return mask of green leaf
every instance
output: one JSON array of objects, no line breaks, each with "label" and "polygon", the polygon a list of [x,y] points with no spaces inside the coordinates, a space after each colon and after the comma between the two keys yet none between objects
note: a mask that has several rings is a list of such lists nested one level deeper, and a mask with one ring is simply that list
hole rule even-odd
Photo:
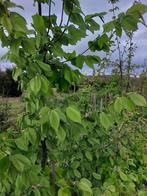
[{"label": "green leaf", "polygon": [[122,102],[120,97],[119,97],[115,100],[114,105],[114,110],[118,113],[120,113],[122,111],[123,107],[122,106]]},{"label": "green leaf", "polygon": [[35,145],[37,139],[37,135],[35,129],[31,128],[30,128],[26,131],[29,131],[27,133],[27,137],[30,143],[34,145]]},{"label": "green leaf", "polygon": [[79,26],[85,28],[85,23],[82,17],[79,13],[73,13],[71,16],[70,21]]},{"label": "green leaf", "polygon": [[134,16],[130,15],[124,15],[121,20],[121,24],[124,30],[127,31],[136,31],[138,29],[137,22],[138,22],[136,18]]},{"label": "green leaf", "polygon": [[78,184],[79,191],[80,190],[84,192],[87,192],[91,194],[92,194],[91,184],[90,181],[84,178],[82,178]]},{"label": "green leaf", "polygon": [[40,113],[39,111],[40,122],[43,124],[47,122],[49,118],[49,108],[45,106],[46,107],[41,108]]},{"label": "green leaf", "polygon": [[89,67],[93,69],[95,64],[97,64],[97,66],[100,62],[100,57],[96,56],[92,56],[89,55],[85,56],[85,62]]},{"label": "green leaf", "polygon": [[4,27],[5,27],[9,34],[10,33],[12,32],[12,26],[11,21],[9,17],[5,15],[5,16],[2,17],[1,22]]},{"label": "green leaf", "polygon": [[147,192],[145,191],[139,191],[138,194],[138,196],[146,196]]},{"label": "green leaf", "polygon": [[100,18],[105,16],[107,13],[108,12],[99,12],[101,13],[96,13],[89,15],[88,14],[85,18],[86,21],[90,21],[88,20],[95,17],[100,17]]},{"label": "green leaf", "polygon": [[33,19],[33,25],[37,33],[44,34],[46,31],[45,25],[43,17],[37,14],[32,17]]},{"label": "green leaf", "polygon": [[69,189],[67,188],[60,188],[58,192],[58,196],[71,196],[71,193]]},{"label": "green leaf", "polygon": [[41,91],[46,94],[47,93],[49,92],[49,82],[47,78],[45,76],[41,75],[40,80],[41,78]]},{"label": "green leaf", "polygon": [[140,106],[146,106],[147,103],[145,98],[139,94],[135,93],[131,93],[128,95],[129,97],[135,105]]},{"label": "green leaf", "polygon": [[93,160],[92,155],[89,151],[86,151],[85,154],[86,158],[90,161],[92,161]]},{"label": "green leaf", "polygon": [[23,155],[19,154],[18,154],[11,156],[10,159],[13,165],[18,171],[22,172],[27,169],[31,166],[31,163],[29,159]]},{"label": "green leaf", "polygon": [[2,175],[6,173],[7,173],[8,169],[9,169],[10,161],[8,156],[3,156],[5,157],[0,158],[0,175]]},{"label": "green leaf", "polygon": [[18,148],[22,150],[27,151],[28,149],[28,145],[29,143],[27,137],[25,133],[23,133],[23,135],[16,139],[15,142]]},{"label": "green leaf", "polygon": [[135,107],[134,109],[134,105],[132,101],[126,97],[121,97],[122,107],[128,111],[130,112],[134,111]]},{"label": "green leaf", "polygon": [[97,180],[101,180],[101,175],[96,173],[93,173],[93,177]]},{"label": "green leaf", "polygon": [[74,71],[69,68],[65,68],[64,71],[64,76],[65,80],[69,82],[70,83],[74,82],[73,81],[73,79],[72,72]]},{"label": "green leaf", "polygon": [[22,16],[15,12],[11,12],[11,15],[10,16],[12,25],[15,32],[17,32],[26,33],[24,34],[28,33],[28,28],[27,30],[26,23],[27,25],[26,21]]},{"label": "green leaf", "polygon": [[31,79],[30,83],[30,87],[31,89],[34,93],[35,94],[37,95],[41,88],[41,80],[40,76],[35,76],[35,77]]},{"label": "green leaf", "polygon": [[98,45],[101,50],[104,49],[105,49],[106,45],[109,49],[109,39],[107,35],[108,34],[103,34],[102,36],[98,38]]},{"label": "green leaf", "polygon": [[119,21],[114,21],[115,31],[117,36],[121,37],[122,35],[122,29],[121,25]]},{"label": "green leaf", "polygon": [[104,31],[105,32],[109,32],[113,30],[114,28],[114,24],[112,20],[111,22],[109,22],[103,25]]},{"label": "green leaf", "polygon": [[66,134],[65,130],[61,127],[57,130],[56,131],[57,137],[60,143],[61,141],[61,143],[64,142],[65,138],[66,138]]},{"label": "green leaf", "polygon": [[139,15],[142,15],[147,12],[147,5],[140,3],[135,3],[135,5],[134,3],[132,7],[128,9],[126,13],[128,14],[135,15],[139,17],[141,16]]},{"label": "green leaf", "polygon": [[53,73],[52,72],[50,65],[45,63],[41,61],[37,61],[38,64],[40,68],[44,71],[47,76],[52,76]]},{"label": "green leaf", "polygon": [[36,53],[36,48],[35,39],[33,38],[29,38],[31,39],[24,39],[22,43],[22,45],[25,51],[30,54],[33,55]]},{"label": "green leaf", "polygon": [[36,188],[33,190],[34,196],[41,196],[41,195],[40,191]]},{"label": "green leaf", "polygon": [[17,81],[19,76],[22,74],[22,69],[21,69],[17,67],[13,70],[13,71],[12,75],[14,80]]},{"label": "green leaf", "polygon": [[68,118],[74,122],[80,123],[81,125],[81,116],[79,111],[78,111],[74,108],[70,106],[71,107],[66,108],[66,114]]},{"label": "green leaf", "polygon": [[121,179],[122,180],[126,182],[127,180],[128,182],[128,178],[126,174],[121,171],[119,171],[119,175]]},{"label": "green leaf", "polygon": [[84,62],[84,57],[82,55],[78,55],[76,58],[76,67],[80,68],[81,69],[82,69]]},{"label": "green leaf", "polygon": [[113,193],[117,192],[116,191],[116,189],[114,185],[109,185],[108,187],[107,185],[107,190],[111,191]]},{"label": "green leaf", "polygon": [[50,124],[52,128],[56,131],[58,131],[58,130],[60,123],[60,119],[58,113],[54,110],[53,109],[50,113],[49,118]]},{"label": "green leaf", "polygon": [[100,25],[96,22],[94,21],[96,20],[90,19],[86,22],[88,23],[87,26],[88,24],[88,28],[93,34],[96,30],[97,32],[100,28]]},{"label": "green leaf", "polygon": [[107,113],[102,112],[100,115],[100,122],[105,129],[108,129],[112,127],[113,125],[113,121],[110,119],[109,115],[105,114]]}]

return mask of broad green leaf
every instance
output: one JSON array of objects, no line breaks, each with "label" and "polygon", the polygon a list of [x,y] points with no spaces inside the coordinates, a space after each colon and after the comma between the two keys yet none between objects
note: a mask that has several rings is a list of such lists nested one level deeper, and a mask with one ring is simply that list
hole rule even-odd
[{"label": "broad green leaf", "polygon": [[[28,33],[28,30],[26,24],[27,24],[26,21],[22,16],[15,12],[11,12],[11,15],[10,16],[12,25],[15,32],[17,32],[26,33],[24,34]],[[23,35],[21,34],[20,34],[21,36]]]},{"label": "broad green leaf", "polygon": [[61,127],[60,126],[58,130],[56,130],[57,137],[60,143],[61,142],[62,144],[62,141],[63,143],[66,137],[66,133],[65,130]]},{"label": "broad green leaf", "polygon": [[12,26],[11,21],[9,17],[5,15],[5,16],[2,17],[1,22],[4,27],[5,27],[9,34],[10,32],[11,34],[12,29]]},{"label": "broad green leaf", "polygon": [[79,13],[73,13],[71,16],[70,21],[79,26],[85,28],[85,23],[82,17]]},{"label": "broad green leaf", "polygon": [[101,175],[96,173],[93,173],[93,177],[97,180],[101,180]]},{"label": "broad green leaf", "polygon": [[58,130],[60,123],[60,119],[58,113],[54,110],[52,110],[49,115],[49,119],[51,127],[56,131],[58,131]]},{"label": "broad green leaf", "polygon": [[37,32],[37,33],[44,34],[46,31],[45,25],[43,17],[37,14],[33,16],[32,15],[33,21],[33,25],[35,29]]},{"label": "broad green leaf", "polygon": [[7,8],[19,8],[23,10],[24,10],[23,6],[15,4],[15,3],[7,1],[8,2],[5,2]]},{"label": "broad green leaf", "polygon": [[31,89],[34,93],[35,94],[37,95],[41,88],[41,83],[42,85],[41,81],[42,83],[41,78],[40,76],[35,76],[35,77],[31,79],[30,83],[30,87]]},{"label": "broad green leaf", "polygon": [[138,21],[137,20],[134,16],[130,15],[124,15],[121,20],[121,24],[123,28],[126,32],[129,31],[136,31],[138,28],[138,24],[137,26]]},{"label": "broad green leaf", "polygon": [[49,92],[49,82],[47,78],[45,76],[41,75],[40,80],[41,78],[41,91],[45,93],[45,94]]},{"label": "broad green leaf", "polygon": [[103,25],[104,31],[105,32],[109,32],[113,30],[114,28],[114,24],[112,20],[111,22],[109,22]]},{"label": "broad green leaf", "polygon": [[1,175],[5,174],[8,170],[9,169],[10,161],[8,156],[3,156],[5,157],[0,158],[0,175]]},{"label": "broad green leaf", "polygon": [[121,97],[122,107],[128,111],[130,112],[134,111],[135,107],[134,109],[134,105],[132,101],[126,97]]},{"label": "broad green leaf", "polygon": [[147,12],[147,5],[140,3],[135,3],[135,5],[134,3],[132,7],[128,9],[126,13],[128,14],[135,15],[139,17],[141,16],[139,15],[142,15]]},{"label": "broad green leaf", "polygon": [[60,188],[58,192],[58,196],[71,196],[71,193],[69,189],[67,188]]},{"label": "broad green leaf", "polygon": [[79,191],[80,190],[84,192],[87,192],[91,194],[92,194],[91,184],[90,181],[89,181],[86,179],[82,178],[78,184]]},{"label": "broad green leaf", "polygon": [[100,29],[100,25],[96,22],[94,22],[96,21],[92,19],[88,21],[89,27],[88,27],[91,32],[94,33],[94,32],[99,30]]},{"label": "broad green leaf", "polygon": [[13,165],[18,171],[22,172],[27,169],[31,166],[31,163],[29,159],[23,155],[19,154],[15,154],[17,155],[12,155],[10,158],[11,161]]},{"label": "broad green leaf", "polygon": [[84,57],[81,55],[80,55],[76,57],[76,67],[80,68],[81,69],[82,69],[84,62]]},{"label": "broad green leaf", "polygon": [[92,155],[91,152],[87,151],[85,153],[86,158],[90,161],[92,161],[93,157],[92,159]]},{"label": "broad green leaf", "polygon": [[113,193],[117,192],[116,191],[116,189],[114,185],[111,185],[107,186],[107,189]]},{"label": "broad green leaf", "polygon": [[33,38],[27,39],[29,38],[25,39],[24,39],[22,43],[22,45],[25,51],[30,54],[33,55],[36,53],[35,39]]},{"label": "broad green leaf", "polygon": [[41,195],[40,191],[36,188],[33,190],[34,196],[41,196]]},{"label": "broad green leaf", "polygon": [[49,108],[45,106],[46,107],[41,108],[40,113],[39,111],[40,122],[43,124],[47,122],[49,118]]},{"label": "broad green leaf", "polygon": [[105,16],[107,13],[108,12],[99,12],[101,13],[96,13],[89,15],[86,16],[85,19],[87,21],[92,18],[96,17],[100,17],[100,18]]},{"label": "broad green leaf", "polygon": [[122,102],[120,97],[119,97],[115,100],[114,105],[114,110],[118,113],[120,113],[122,111],[123,107],[122,106]]},{"label": "broad green leaf", "polygon": [[64,71],[64,76],[65,80],[69,82],[70,83],[74,82],[73,81],[73,79],[72,72],[74,71],[69,68],[65,68]]},{"label": "broad green leaf", "polygon": [[12,75],[14,80],[17,81],[19,76],[22,74],[22,69],[21,69],[17,67],[16,67],[13,72]]},{"label": "broad green leaf", "polygon": [[81,116],[79,111],[78,111],[74,108],[70,106],[71,107],[66,108],[66,114],[68,118],[74,122],[80,123],[81,125]]},{"label": "broad green leaf", "polygon": [[93,69],[95,64],[98,65],[99,64],[101,60],[99,56],[92,56],[88,55],[86,56],[85,57],[85,62],[89,67]]},{"label": "broad green leaf", "polygon": [[107,113],[102,112],[100,115],[100,122],[105,129],[108,129],[112,127],[113,125],[113,121],[110,119],[109,115],[105,114]]},{"label": "broad green leaf", "polygon": [[98,38],[98,45],[102,51],[103,47],[105,49],[106,46],[109,47],[109,39],[107,35],[107,34],[104,33],[101,37]]},{"label": "broad green leaf", "polygon": [[143,191],[140,191],[138,192],[138,196],[146,196],[147,192],[142,190]]},{"label": "broad green leaf", "polygon": [[24,186],[24,179],[22,175],[18,175],[15,182],[15,187],[16,185],[15,190],[15,194],[16,196],[21,194],[22,190]]},{"label": "broad green leaf", "polygon": [[121,171],[119,171],[119,175],[121,179],[121,180],[126,181],[128,181],[128,178],[126,174]]},{"label": "broad green leaf", "polygon": [[40,67],[45,73],[47,76],[52,76],[53,73],[52,72],[50,65],[45,63],[41,61],[37,61],[37,62]]},{"label": "broad green leaf", "polygon": [[121,25],[119,21],[114,21],[115,31],[117,36],[121,37],[122,35],[122,29]]},{"label": "broad green leaf", "polygon": [[37,139],[37,135],[35,129],[31,128],[30,127],[27,131],[27,138],[31,144],[35,145]]},{"label": "broad green leaf", "polygon": [[29,145],[28,139],[25,133],[22,134],[24,135],[22,135],[18,138],[15,140],[15,142],[18,148],[22,150],[27,151],[28,149],[28,143]]},{"label": "broad green leaf", "polygon": [[136,93],[131,93],[128,95],[129,97],[135,105],[140,106],[146,106],[147,103],[145,98],[141,95]]}]

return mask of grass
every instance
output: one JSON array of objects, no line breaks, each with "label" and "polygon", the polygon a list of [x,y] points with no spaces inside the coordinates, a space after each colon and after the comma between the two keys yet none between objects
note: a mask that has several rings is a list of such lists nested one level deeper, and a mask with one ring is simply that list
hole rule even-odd
[{"label": "grass", "polygon": [[0,118],[1,116],[0,123],[0,130],[4,131],[5,129],[10,128],[16,128],[17,122],[17,117],[22,114],[23,110],[23,103],[22,103],[20,98],[0,98]]}]

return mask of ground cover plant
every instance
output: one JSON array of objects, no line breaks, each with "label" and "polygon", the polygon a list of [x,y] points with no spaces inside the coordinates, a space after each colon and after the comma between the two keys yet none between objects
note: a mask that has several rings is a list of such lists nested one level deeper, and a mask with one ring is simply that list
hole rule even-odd
[{"label": "ground cover plant", "polygon": [[[144,109],[147,105],[146,100],[143,96],[135,92],[124,93],[119,89],[108,102],[100,101],[101,107],[99,108],[95,107],[95,93],[92,97],[91,107],[82,97],[90,97],[90,90],[84,89],[81,93],[82,96],[73,97],[73,100],[68,99],[64,99],[55,103],[52,99],[55,99],[58,92],[67,92],[70,86],[75,86],[81,76],[80,70],[85,63],[92,68],[101,61],[100,57],[94,55],[86,55],[87,49],[79,55],[74,51],[70,53],[64,50],[63,46],[75,45],[79,41],[86,36],[88,31],[93,33],[99,31],[100,28],[99,23],[95,18],[103,21],[106,12],[96,13],[85,16],[81,9],[79,0],[74,0],[70,1],[66,0],[62,1],[61,21],[58,23],[56,15],[52,13],[52,7],[56,2],[49,0],[35,0],[38,6],[38,14],[32,15],[32,25],[29,29],[26,21],[19,13],[12,11],[14,7],[23,8],[7,0],[8,1],[0,0],[0,37],[3,47],[9,47],[7,58],[16,65],[13,75],[14,80],[18,80],[22,91],[24,95],[25,110],[23,114],[18,120],[19,130],[11,129],[1,131],[0,138],[0,193],[2,196],[9,195],[15,196],[28,195],[75,196],[81,195],[88,196],[92,195],[96,196],[103,195],[146,195],[147,170],[146,141],[146,118]],[[143,15],[147,10],[147,6],[136,2],[124,13],[112,19],[109,23],[105,24],[103,32],[98,35],[96,39],[88,43],[88,49],[93,52],[100,51],[108,52],[111,45],[111,30],[119,37],[122,37],[122,32],[126,33],[136,31],[138,27],[138,23],[144,23]],[[42,15],[42,5],[48,6],[48,15]],[[64,25],[64,13],[67,17],[67,21]],[[71,63],[76,69],[72,69],[69,63]],[[110,1],[114,3],[117,1]]]}]

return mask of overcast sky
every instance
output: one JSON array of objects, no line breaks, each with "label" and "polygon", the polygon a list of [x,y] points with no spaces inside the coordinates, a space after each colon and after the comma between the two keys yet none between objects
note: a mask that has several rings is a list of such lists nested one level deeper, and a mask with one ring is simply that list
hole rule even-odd
[{"label": "overcast sky", "polygon": [[[142,25],[139,25],[139,29],[136,33],[135,31],[134,40],[134,41],[137,45],[137,49],[135,53],[135,55],[134,62],[138,64],[142,64],[144,63],[144,59],[147,59],[147,28]],[[110,5],[107,0],[80,0],[81,5],[82,9],[85,14],[89,14],[99,12],[107,11],[111,8]],[[23,5],[24,9],[24,11],[17,9],[26,19],[29,24],[31,24],[31,16],[37,12],[37,8],[33,6],[33,1],[31,0],[13,0],[15,3]],[[96,38],[96,34],[94,35],[90,34],[89,36],[80,43],[73,49],[75,49],[77,53],[84,51],[87,47],[87,41],[90,40],[94,39],[95,36]],[[123,11],[127,10],[132,4],[133,0],[120,0],[119,4],[118,2],[118,7],[120,8],[120,12]],[[61,0],[55,0],[56,6],[53,6],[52,11],[55,12],[56,12],[57,16],[60,16],[61,14],[60,6],[61,2]],[[0,56],[2,56],[5,52],[6,54],[7,49],[2,49],[0,45]],[[47,10],[44,6],[43,10],[43,14],[47,13]],[[141,2],[147,5],[147,0],[141,0]],[[105,20],[108,21],[111,19],[110,16],[107,16]],[[144,15],[145,19],[145,20],[147,24],[147,14]],[[123,37],[122,42],[123,45],[125,39]]]}]

